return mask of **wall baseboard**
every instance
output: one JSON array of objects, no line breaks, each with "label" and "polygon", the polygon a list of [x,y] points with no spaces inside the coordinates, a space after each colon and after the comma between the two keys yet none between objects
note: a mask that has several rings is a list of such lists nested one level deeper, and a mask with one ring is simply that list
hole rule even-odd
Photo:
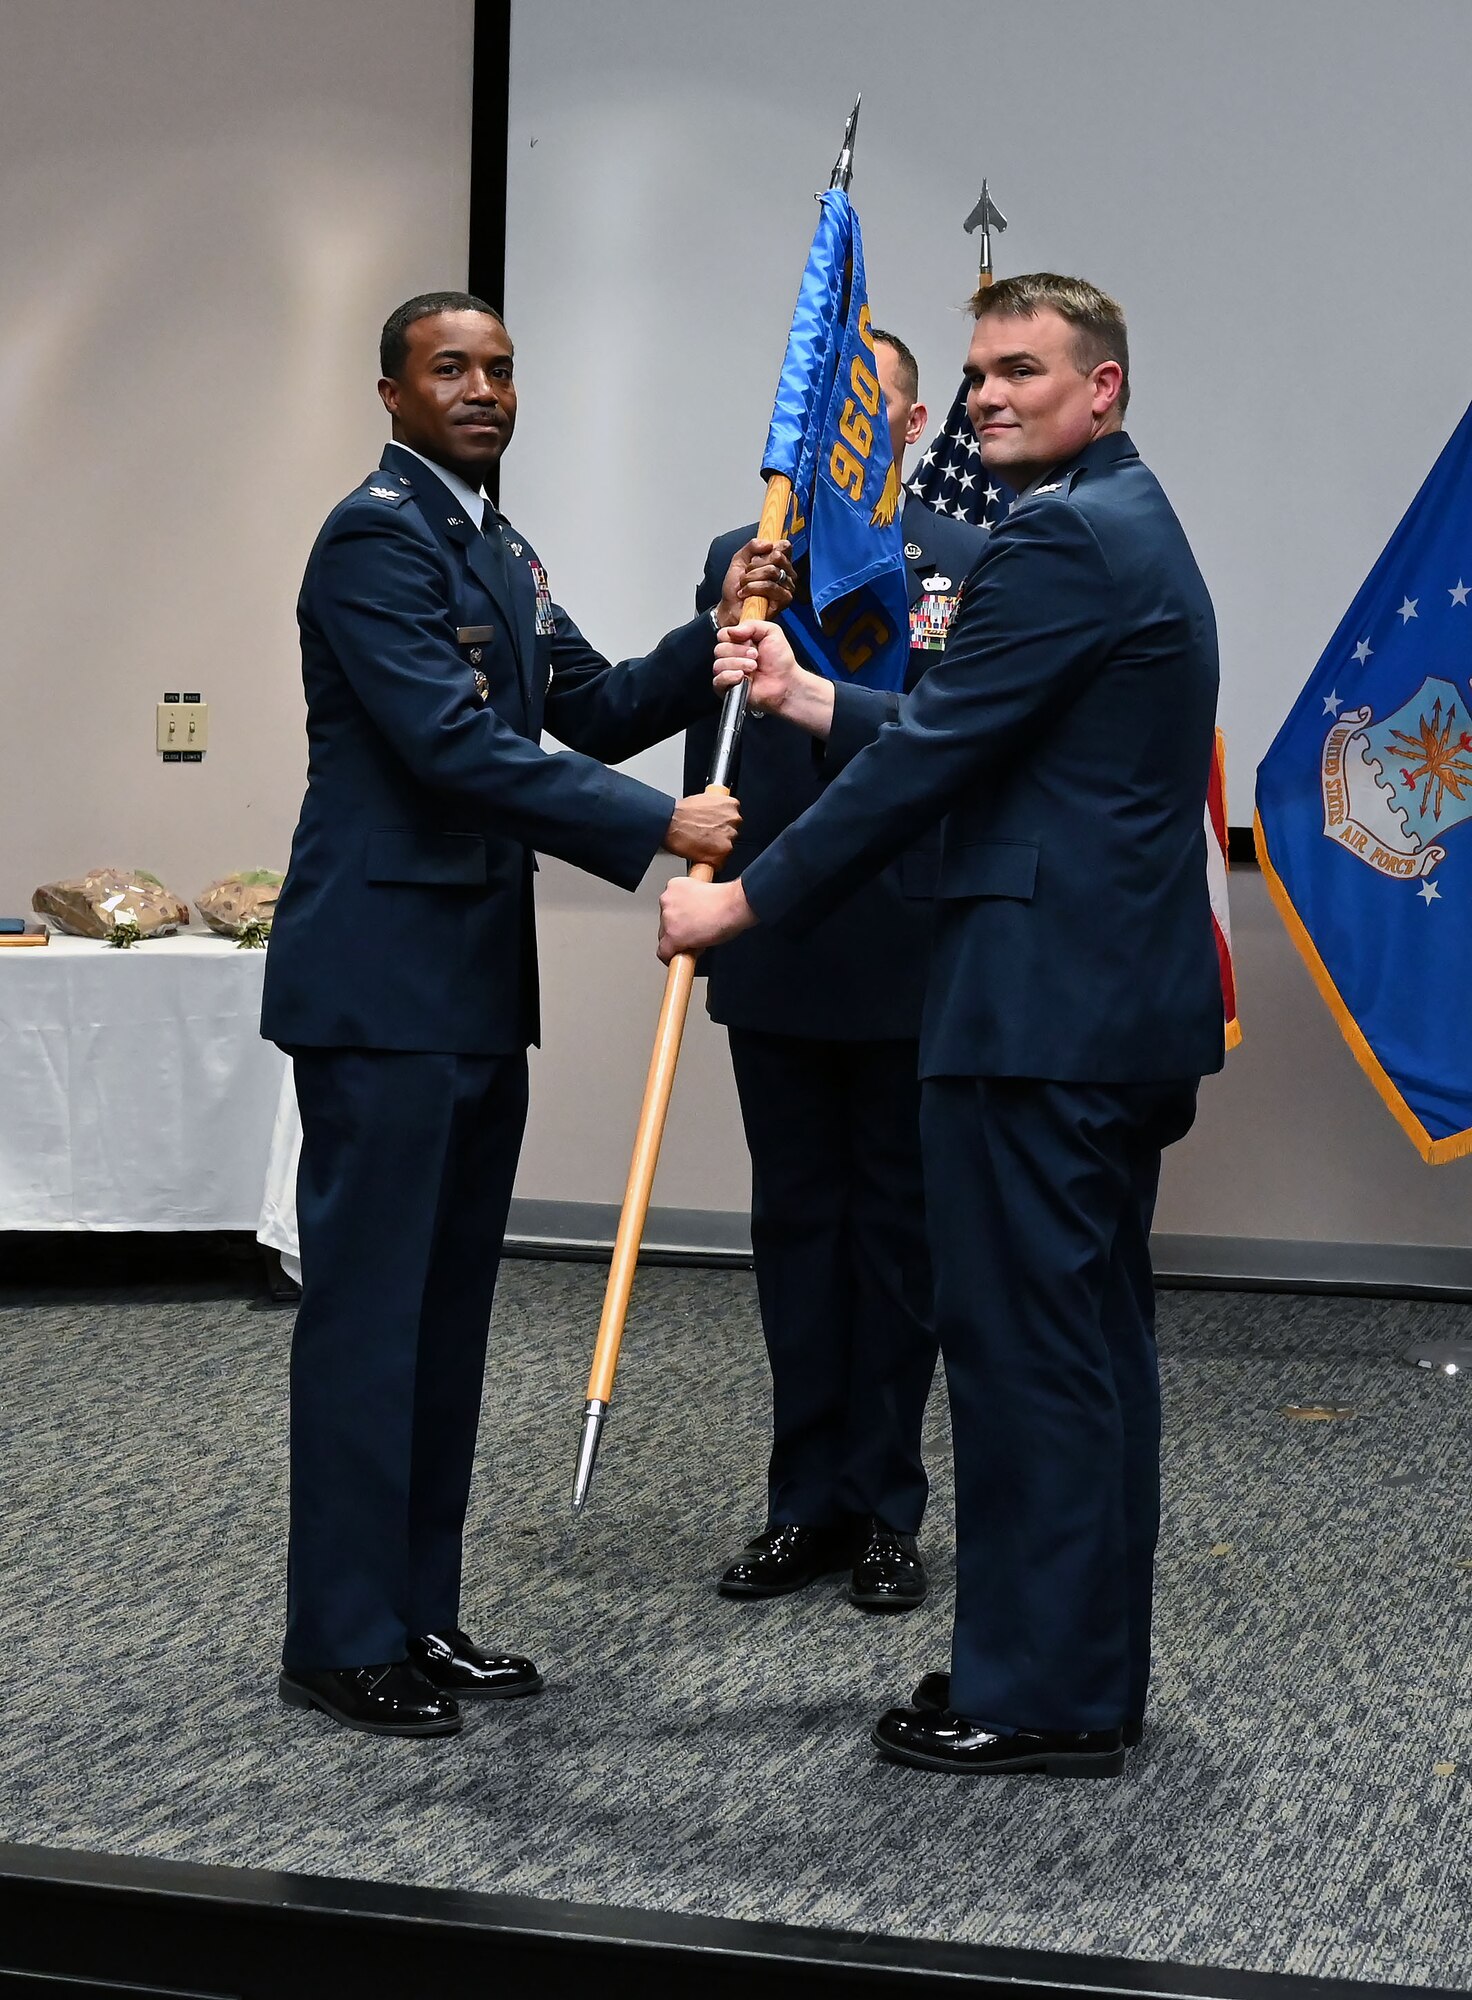
[{"label": "wall baseboard", "polygon": [[1472,1249],[1454,1246],[1307,1241],[1160,1233],[1152,1239],[1152,1259],[1161,1285],[1189,1285],[1433,1298],[1447,1301],[1472,1300]]},{"label": "wall baseboard", "polygon": [[[512,1201],[505,1246],[513,1254],[606,1259],[611,1252],[620,1213],[618,1206],[610,1204],[516,1198]],[[650,1207],[640,1256],[648,1260],[751,1265],[749,1218],[746,1212]]]},{"label": "wall baseboard", "polygon": [[[1325,1242],[1159,1233],[1151,1243],[1157,1278],[1162,1285],[1335,1292],[1472,1301],[1472,1249],[1449,1246]],[[506,1247],[514,1254],[605,1259],[611,1249],[620,1211],[612,1204],[520,1199],[512,1202]],[[659,1207],[650,1209],[642,1254],[648,1261],[750,1266],[749,1218],[744,1212]]]}]

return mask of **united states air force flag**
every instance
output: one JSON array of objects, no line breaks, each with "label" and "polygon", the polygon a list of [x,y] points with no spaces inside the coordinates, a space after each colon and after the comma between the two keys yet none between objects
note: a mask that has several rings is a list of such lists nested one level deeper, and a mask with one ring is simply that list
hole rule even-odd
[{"label": "united states air force flag", "polygon": [[799,292],[763,460],[763,472],[783,474],[793,481],[792,556],[808,595],[783,614],[783,624],[814,666],[833,679],[895,691],[903,687],[909,652],[908,586],[904,566],[898,469],[893,462],[885,408],[876,370],[859,223],[845,193],[833,189],[820,196],[821,213]]},{"label": "united states air force flag", "polygon": [[1256,833],[1258,855],[1280,912],[1355,1054],[1424,1158],[1437,1163],[1472,1152],[1472,1044],[1467,1005],[1472,983],[1472,828],[1472,685],[1472,413],[1469,409],[1365,582],[1258,770]]}]

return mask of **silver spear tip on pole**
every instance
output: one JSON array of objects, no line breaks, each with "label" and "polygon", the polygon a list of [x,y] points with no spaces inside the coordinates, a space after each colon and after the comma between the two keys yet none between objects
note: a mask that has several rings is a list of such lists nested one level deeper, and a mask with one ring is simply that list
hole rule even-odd
[{"label": "silver spear tip on pole", "polygon": [[842,145],[831,175],[829,187],[847,192],[852,174],[854,145],[862,98],[860,92],[847,122]]},{"label": "silver spear tip on pole", "polygon": [[984,178],[982,189],[977,202],[963,225],[966,232],[971,234],[980,226],[985,233],[994,227],[999,233],[1007,229],[1007,221],[991,198],[987,182]]},{"label": "silver spear tip on pole", "polygon": [[979,228],[981,232],[980,251],[980,274],[990,276],[992,269],[992,252],[991,233],[994,228],[1000,234],[1007,229],[1007,221],[990,197],[987,182],[984,177],[981,193],[976,204],[963,225],[967,234],[972,233]]},{"label": "silver spear tip on pole", "polygon": [[575,1471],[571,1511],[578,1513],[582,1512],[587,1499],[598,1454],[602,1428],[609,1406],[606,1401],[591,1398],[586,1404],[582,1424]]}]

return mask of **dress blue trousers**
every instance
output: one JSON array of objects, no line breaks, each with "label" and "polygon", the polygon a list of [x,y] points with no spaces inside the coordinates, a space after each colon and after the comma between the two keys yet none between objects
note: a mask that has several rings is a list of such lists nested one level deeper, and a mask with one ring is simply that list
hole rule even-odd
[{"label": "dress blue trousers", "polygon": [[1143,1714],[1149,1673],[1154,1551],[1158,1534],[1160,1413],[1149,1239],[1163,1147],[1184,1135],[1193,1121],[1197,1081],[1103,1085],[948,1076],[923,1083],[922,1126],[939,1338],[949,1387],[956,1473],[957,1592],[950,1701],[957,1713],[1000,1727],[1075,1731],[1111,1728]]},{"label": "dress blue trousers", "polygon": [[488,1324],[527,1103],[526,1058],[342,1049],[292,1049],[303,1134],[297,1193],[303,1281],[291,1356],[291,1511],[285,1666],[319,1671],[402,1660],[409,1637],[458,1626],[463,1529],[479,1422]]},{"label": "dress blue trousers", "polygon": [[920,1155],[917,1050],[915,1041],[842,1042],[730,1029],[730,1047],[752,1168],[752,1240],[761,1316],[773,1379],[773,1445],[768,1478],[768,1522],[828,1526],[871,1515],[900,1533],[918,1530],[929,1490],[921,1453],[921,1426],[936,1361]]}]

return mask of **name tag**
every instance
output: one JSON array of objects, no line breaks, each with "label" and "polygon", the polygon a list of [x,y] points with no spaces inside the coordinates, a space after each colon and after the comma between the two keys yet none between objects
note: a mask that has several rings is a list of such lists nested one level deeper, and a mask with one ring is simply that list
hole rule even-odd
[{"label": "name tag", "polygon": [[461,645],[490,643],[495,638],[495,628],[491,625],[479,625],[467,627],[457,628],[457,640]]},{"label": "name tag", "polygon": [[948,594],[926,591],[910,610],[910,650],[943,650],[960,601],[960,593]]}]

